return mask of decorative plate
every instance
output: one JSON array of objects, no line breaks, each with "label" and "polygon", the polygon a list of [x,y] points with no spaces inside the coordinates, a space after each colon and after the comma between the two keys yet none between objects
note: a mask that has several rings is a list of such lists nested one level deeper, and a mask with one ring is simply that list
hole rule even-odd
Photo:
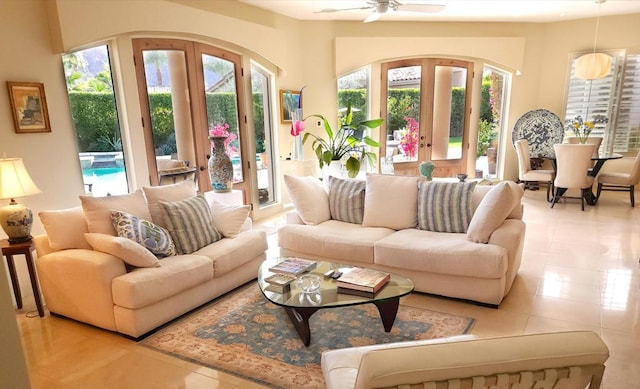
[{"label": "decorative plate", "polygon": [[562,143],[564,135],[564,127],[559,117],[550,111],[543,109],[538,109],[527,112],[518,119],[512,131],[512,143],[520,139],[525,139],[529,142],[530,158],[537,158],[547,156],[554,155],[554,144]]}]

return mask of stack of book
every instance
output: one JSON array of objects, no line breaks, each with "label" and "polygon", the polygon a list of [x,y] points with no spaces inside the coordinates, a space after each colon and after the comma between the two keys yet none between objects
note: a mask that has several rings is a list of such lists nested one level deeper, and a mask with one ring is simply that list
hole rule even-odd
[{"label": "stack of book", "polygon": [[338,280],[337,283],[338,293],[351,294],[371,298],[390,281],[390,274],[388,273],[376,270],[364,268],[354,268],[349,271],[344,273]]},{"label": "stack of book", "polygon": [[275,265],[270,267],[269,270],[274,273],[287,274],[297,275],[313,269],[317,266],[316,262],[314,261],[292,257],[288,257],[283,260]]},{"label": "stack of book", "polygon": [[265,289],[271,291],[278,293],[285,293],[290,291],[290,286],[291,282],[295,281],[296,277],[291,275],[283,274],[274,274],[264,279],[264,281],[270,285]]}]

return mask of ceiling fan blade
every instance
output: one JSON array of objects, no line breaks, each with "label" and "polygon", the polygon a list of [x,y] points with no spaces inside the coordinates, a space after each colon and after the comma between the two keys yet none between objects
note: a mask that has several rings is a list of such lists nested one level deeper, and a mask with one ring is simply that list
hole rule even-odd
[{"label": "ceiling fan blade", "polygon": [[446,5],[432,4],[419,4],[415,3],[413,4],[401,4],[396,7],[396,11],[410,12],[425,13],[437,13],[443,11]]},{"label": "ceiling fan blade", "polygon": [[314,11],[314,13],[332,13],[344,11],[359,10],[367,10],[372,8],[368,6],[366,7],[358,7],[352,8],[336,9],[332,8],[322,9],[318,11]]},{"label": "ceiling fan blade", "polygon": [[377,21],[380,18],[381,14],[377,12],[374,11],[362,22],[367,23],[373,22]]}]

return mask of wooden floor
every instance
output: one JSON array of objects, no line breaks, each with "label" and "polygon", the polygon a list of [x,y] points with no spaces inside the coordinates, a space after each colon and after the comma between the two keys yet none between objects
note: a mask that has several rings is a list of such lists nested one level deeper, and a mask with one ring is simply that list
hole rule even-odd
[{"label": "wooden floor", "polygon": [[[640,388],[640,245],[640,208],[632,209],[624,193],[605,192],[598,206],[588,206],[582,213],[578,201],[561,202],[551,209],[544,199],[545,191],[527,191],[524,198],[527,227],[522,267],[510,293],[498,309],[481,307],[466,303],[419,294],[413,294],[405,298],[404,303],[439,311],[467,315],[477,319],[472,333],[482,337],[512,334],[578,329],[593,330],[603,338],[612,353],[607,365],[603,387],[613,389]],[[26,314],[36,309],[32,301],[26,300],[24,309],[16,312],[33,388],[256,388],[260,385],[152,351],[118,335],[68,320],[49,316],[29,318]],[[272,231],[283,223],[282,218],[274,218],[256,227]],[[275,250],[275,236],[270,236],[270,250]]]}]

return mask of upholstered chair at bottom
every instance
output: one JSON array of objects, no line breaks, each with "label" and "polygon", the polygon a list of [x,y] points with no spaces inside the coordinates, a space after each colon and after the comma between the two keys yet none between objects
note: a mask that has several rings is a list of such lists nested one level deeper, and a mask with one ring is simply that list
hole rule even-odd
[{"label": "upholstered chair at bottom", "polygon": [[640,152],[638,152],[633,165],[629,172],[624,172],[600,173],[597,179],[598,183],[597,192],[598,199],[602,190],[609,191],[629,191],[631,206],[635,208],[635,202],[634,193],[635,187],[640,181]]},{"label": "upholstered chair at bottom", "polygon": [[525,182],[525,189],[527,188],[527,184],[533,182],[546,184],[547,188],[547,201],[551,201],[550,193],[553,193],[554,170],[534,170],[531,168],[530,155],[528,141],[525,139],[521,139],[515,142],[515,146],[518,158],[519,170],[519,182]]},{"label": "upholstered chair at bottom", "polygon": [[591,163],[591,157],[596,145],[592,144],[555,144],[554,147],[556,158],[556,175],[554,183],[556,190],[551,205],[552,209],[560,197],[569,197],[562,194],[569,189],[580,189],[581,208],[584,212],[584,199],[585,191],[593,185],[594,177],[588,175],[588,170]]}]

